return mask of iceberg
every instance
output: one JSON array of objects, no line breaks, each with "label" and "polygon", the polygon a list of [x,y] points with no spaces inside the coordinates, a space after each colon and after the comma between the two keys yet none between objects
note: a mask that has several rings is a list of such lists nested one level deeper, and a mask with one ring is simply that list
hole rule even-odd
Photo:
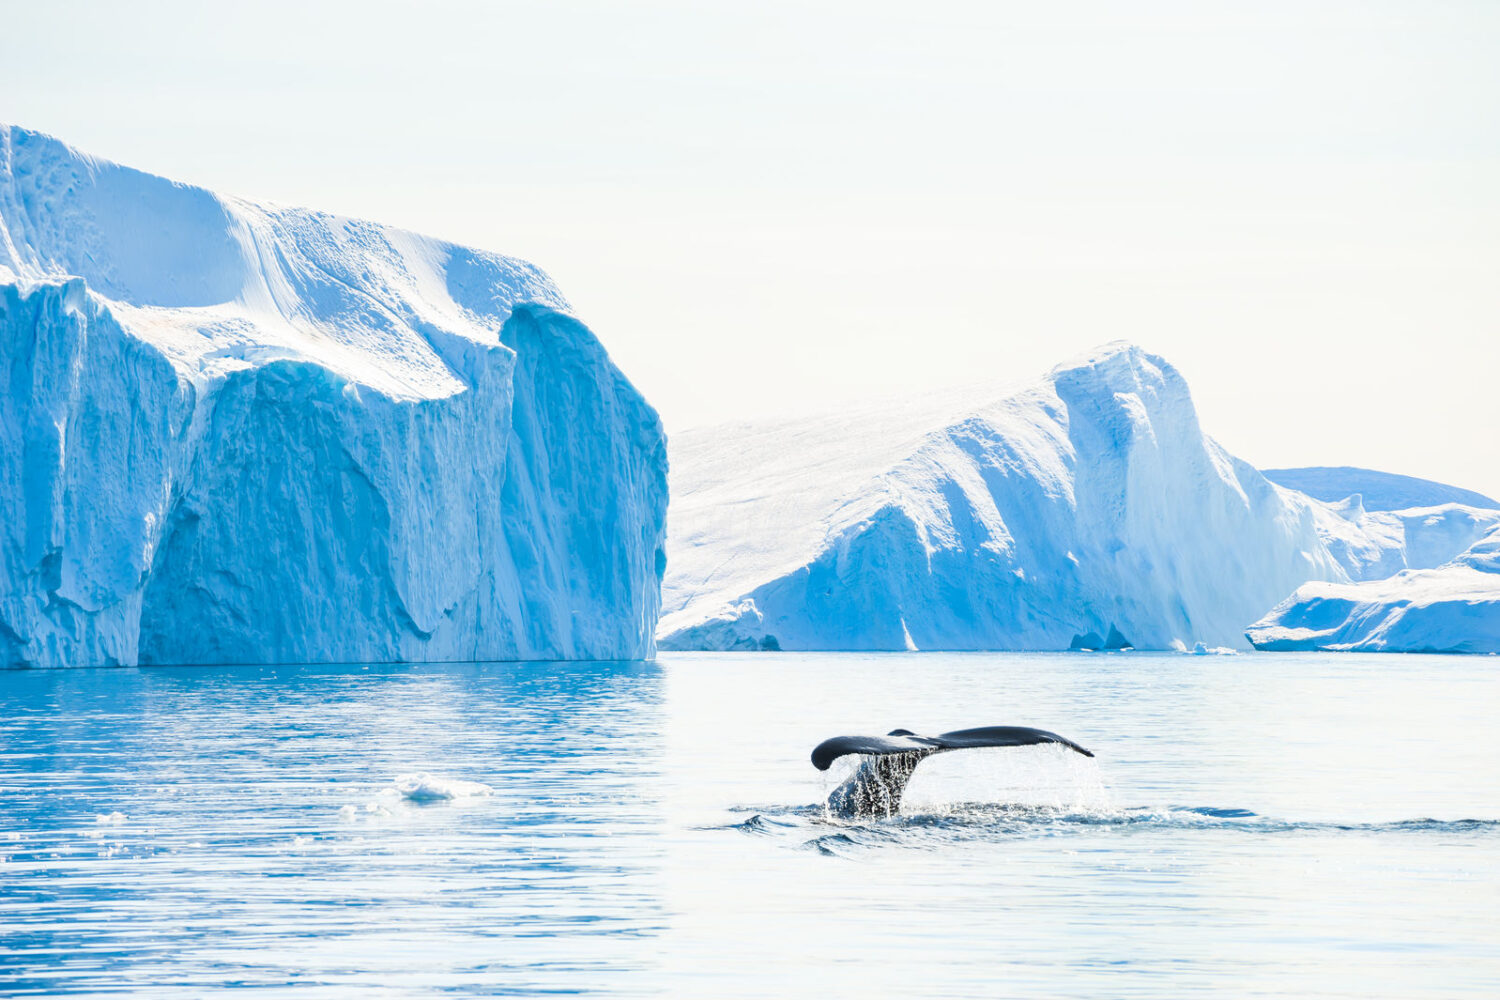
[{"label": "iceberg", "polygon": [[668,649],[1070,649],[1247,647],[1244,628],[1305,581],[1353,579],[1319,530],[1340,531],[1363,559],[1393,562],[1405,557],[1404,521],[1379,522],[1390,535],[1371,542],[1360,525],[1301,493],[1277,486],[1203,433],[1185,379],[1161,357],[1117,342],[1018,387],[980,386],[799,419],[733,425],[674,435],[669,550],[659,644]]},{"label": "iceberg", "polygon": [[[1132,345],[1118,342],[1056,369],[1038,382],[1010,387],[978,386],[799,419],[733,424],[674,437],[669,552],[659,643],[668,649],[1204,649],[1247,649],[1245,627],[1309,580],[1343,586],[1446,566],[1500,526],[1500,512],[1481,495],[1436,483],[1364,470],[1280,470],[1341,474],[1283,479],[1317,486],[1321,499],[1274,481],[1228,453],[1201,430],[1186,382],[1165,360]],[[1375,503],[1339,490],[1352,484],[1371,490]],[[1395,500],[1432,502],[1407,509],[1388,509]]]},{"label": "iceberg", "polygon": [[1298,494],[1288,493],[1290,502],[1308,508],[1323,543],[1353,582],[1386,578],[1402,570],[1437,568],[1457,557],[1500,523],[1500,509],[1486,509],[1455,503],[1404,510],[1365,510],[1359,493],[1334,503],[1322,503]]},{"label": "iceberg", "polygon": [[41,133],[0,125],[0,427],[1,654],[9,665],[638,658],[654,653],[667,492],[665,440],[660,421],[544,273],[528,263],[360,220],[225,197],[91,157]]},{"label": "iceberg", "polygon": [[1354,467],[1305,467],[1261,470],[1273,482],[1325,502],[1336,503],[1358,494],[1363,508],[1370,511],[1391,511],[1442,506],[1451,504],[1490,509],[1500,508],[1500,502],[1473,491],[1424,479]]},{"label": "iceberg", "polygon": [[1266,650],[1311,650],[1397,652],[1500,653],[1500,528],[1494,529],[1447,564],[1433,569],[1402,570],[1387,578],[1354,583],[1308,582],[1247,629],[1247,637],[1256,648]]}]

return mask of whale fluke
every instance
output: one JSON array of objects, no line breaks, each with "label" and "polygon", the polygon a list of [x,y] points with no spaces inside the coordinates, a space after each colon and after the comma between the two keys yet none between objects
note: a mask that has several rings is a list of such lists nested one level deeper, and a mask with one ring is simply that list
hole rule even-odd
[{"label": "whale fluke", "polygon": [[1085,756],[1093,757],[1092,752],[1067,738],[1051,732],[1027,727],[993,726],[953,731],[934,737],[920,736],[904,729],[897,729],[884,736],[840,736],[823,741],[812,752],[811,761],[818,770],[827,770],[838,757],[850,754],[887,755],[927,750],[932,752],[968,748],[1017,746],[1056,743],[1067,747]]},{"label": "whale fluke", "polygon": [[891,815],[898,811],[902,793],[917,765],[929,755],[958,749],[1053,744],[1062,745],[1084,756],[1093,757],[1093,752],[1066,738],[1048,731],[1026,727],[992,726],[953,731],[934,737],[921,736],[904,729],[897,729],[884,736],[839,736],[824,741],[812,750],[811,761],[818,770],[827,770],[836,759],[851,753],[869,756],[851,778],[830,794],[828,803],[831,810],[844,816]]}]

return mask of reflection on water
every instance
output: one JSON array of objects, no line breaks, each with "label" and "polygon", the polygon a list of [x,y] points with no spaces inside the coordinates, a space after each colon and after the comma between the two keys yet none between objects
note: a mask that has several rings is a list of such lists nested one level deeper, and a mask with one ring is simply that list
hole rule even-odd
[{"label": "reflection on water", "polygon": [[[407,669],[380,668],[187,669],[14,673],[1,676],[5,822],[4,954],[0,983],[14,991],[99,991],[136,984],[149,996],[197,996],[217,984],[346,984],[349,996],[495,983],[519,990],[573,987],[628,991],[641,941],[662,931],[656,786],[663,674],[647,664],[502,665]],[[488,785],[489,795],[436,799],[404,794],[396,780],[422,771]]]},{"label": "reflection on water", "polygon": [[[1500,988],[1500,803],[1492,793],[1500,757],[1500,679],[1490,658],[1312,656],[676,654],[657,664],[522,664],[17,672],[0,676],[0,993],[187,997],[238,985],[269,995],[590,994],[703,996],[842,995],[860,990],[951,996],[1493,996]],[[942,731],[982,724],[1041,725],[1091,746],[1094,761],[1051,747],[951,752],[922,763],[896,819],[844,821],[820,805],[853,760],[820,774],[806,756],[823,737],[855,731]]]}]

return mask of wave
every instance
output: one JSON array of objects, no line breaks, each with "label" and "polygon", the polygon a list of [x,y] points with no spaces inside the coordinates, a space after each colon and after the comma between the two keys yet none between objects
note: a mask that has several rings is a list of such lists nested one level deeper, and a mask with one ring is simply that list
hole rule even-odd
[{"label": "wave", "polygon": [[953,803],[938,809],[926,809],[889,818],[848,820],[831,815],[822,805],[742,809],[752,814],[740,821],[701,829],[733,831],[763,837],[780,837],[794,842],[791,846],[840,857],[863,848],[902,846],[928,849],[949,842],[1037,838],[1114,832],[1124,835],[1157,831],[1218,832],[1278,836],[1304,834],[1500,835],[1500,818],[1445,819],[1424,817],[1379,821],[1301,820],[1262,815],[1246,808],[1218,806],[1178,806],[1080,810],[1044,806],[983,803]]}]

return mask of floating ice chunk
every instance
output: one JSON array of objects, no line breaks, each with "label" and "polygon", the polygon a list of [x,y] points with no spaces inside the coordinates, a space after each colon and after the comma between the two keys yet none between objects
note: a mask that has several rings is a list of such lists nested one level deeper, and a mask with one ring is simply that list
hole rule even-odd
[{"label": "floating ice chunk", "polygon": [[113,811],[107,814],[97,814],[95,821],[97,825],[120,825],[126,822],[128,818],[124,813],[117,811]]},{"label": "floating ice chunk", "polygon": [[488,795],[494,790],[483,783],[443,777],[425,772],[400,775],[395,779],[394,787],[404,798],[417,802],[440,801]]}]

